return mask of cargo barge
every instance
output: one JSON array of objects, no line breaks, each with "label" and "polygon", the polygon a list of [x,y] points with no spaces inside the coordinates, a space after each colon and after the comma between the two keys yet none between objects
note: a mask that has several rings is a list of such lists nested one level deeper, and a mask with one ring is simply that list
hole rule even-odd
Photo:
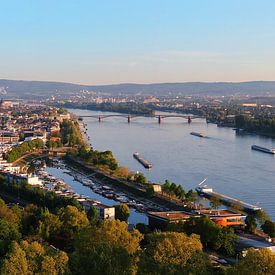
[{"label": "cargo barge", "polygon": [[235,205],[240,206],[242,207],[244,212],[253,213],[257,211],[262,209],[262,208],[256,205],[250,204],[242,201],[217,192],[214,192],[213,189],[205,185],[203,186],[199,186],[195,189],[199,195],[205,197],[209,199],[213,198],[217,198],[218,199],[224,204],[230,206]]},{"label": "cargo barge", "polygon": [[152,168],[152,164],[151,164],[140,156],[138,152],[135,152],[133,155],[133,157],[145,167],[145,168],[150,169]]},{"label": "cargo barge", "polygon": [[270,154],[275,154],[275,150],[274,148],[270,149],[263,147],[255,145],[252,145],[251,148],[253,150],[259,151]]},{"label": "cargo barge", "polygon": [[194,136],[201,137],[205,137],[207,136],[202,133],[194,132],[189,133]]}]

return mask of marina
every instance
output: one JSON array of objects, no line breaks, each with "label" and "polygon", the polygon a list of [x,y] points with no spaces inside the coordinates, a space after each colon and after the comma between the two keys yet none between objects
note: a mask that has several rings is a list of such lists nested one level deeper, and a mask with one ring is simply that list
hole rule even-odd
[{"label": "marina", "polygon": [[52,192],[59,196],[64,196],[76,199],[80,204],[86,205],[87,202],[91,203],[96,206],[102,204],[112,206],[116,204],[123,203],[127,204],[130,208],[131,212],[129,220],[130,223],[136,223],[140,222],[147,223],[147,217],[145,213],[149,211],[165,211],[169,209],[160,206],[144,198],[139,198],[128,193],[119,191],[109,186],[102,184],[91,179],[91,175],[86,175],[74,170],[74,168],[68,166],[60,159],[53,159],[51,166],[46,166],[44,162],[36,161],[35,164],[37,167],[37,174],[44,184],[41,188],[47,191]]}]

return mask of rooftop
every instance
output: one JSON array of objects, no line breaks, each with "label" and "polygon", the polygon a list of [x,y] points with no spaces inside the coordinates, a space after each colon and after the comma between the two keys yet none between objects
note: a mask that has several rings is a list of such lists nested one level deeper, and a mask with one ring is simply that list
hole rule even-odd
[{"label": "rooftop", "polygon": [[194,215],[187,213],[183,211],[170,211],[168,212],[148,212],[148,216],[154,217],[167,220],[169,221],[178,220],[183,220],[188,219],[192,216]]},{"label": "rooftop", "polygon": [[238,213],[230,210],[224,209],[218,210],[208,209],[205,209],[201,210],[197,210],[196,213],[200,215],[214,217],[220,217],[237,216],[244,216],[240,213]]}]

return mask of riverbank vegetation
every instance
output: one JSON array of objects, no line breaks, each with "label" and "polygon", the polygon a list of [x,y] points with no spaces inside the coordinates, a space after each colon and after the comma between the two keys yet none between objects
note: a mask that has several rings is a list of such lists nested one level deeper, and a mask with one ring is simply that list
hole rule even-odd
[{"label": "riverbank vegetation", "polygon": [[16,146],[12,147],[12,149],[7,153],[6,158],[8,162],[13,162],[28,153],[30,153],[37,149],[42,149],[44,146],[44,144],[42,140],[40,139],[35,139],[33,140],[24,142]]},{"label": "riverbank vegetation", "polygon": [[249,132],[253,132],[257,133],[268,134],[275,136],[275,118],[263,117],[253,117],[246,115],[237,115],[235,118],[236,126],[237,128],[245,130]]},{"label": "riverbank vegetation", "polygon": [[16,202],[16,200],[21,201],[21,200],[28,203],[33,203],[37,205],[42,207],[46,207],[51,210],[58,209],[70,205],[77,206],[75,207],[80,208],[80,205],[77,200],[73,198],[57,196],[54,192],[52,192],[33,187],[25,182],[24,180],[19,183],[13,182],[9,183],[5,180],[3,176],[0,176],[0,192],[8,194],[14,197]]},{"label": "riverbank vegetation", "polygon": [[154,115],[154,110],[148,107],[144,104],[132,102],[118,103],[98,103],[100,104],[92,103],[75,103],[67,102],[62,105],[62,107],[69,108],[84,109],[96,111],[103,111],[114,112],[130,114],[141,115],[151,116]]},{"label": "riverbank vegetation", "polygon": [[77,122],[73,120],[62,120],[64,121],[60,124],[61,132],[62,143],[63,145],[72,146],[81,146],[85,144],[84,141],[83,137],[79,128],[79,126]]},{"label": "riverbank vegetation", "polygon": [[166,194],[170,197],[172,198],[175,197],[187,203],[191,202],[195,202],[197,198],[197,193],[195,192],[191,189],[187,192],[185,192],[185,191],[181,185],[176,185],[176,184],[172,182],[171,184],[169,180],[166,180],[164,184],[162,186],[162,192]]},{"label": "riverbank vegetation", "polygon": [[[111,274],[115,275],[126,274],[205,274],[258,274],[272,274],[275,264],[275,256],[271,251],[263,249],[257,251],[249,250],[246,257],[240,259],[238,264],[227,269],[212,266],[209,257],[203,250],[212,246],[222,249],[229,249],[233,238],[230,229],[224,229],[213,224],[205,217],[198,220],[193,220],[183,225],[183,232],[177,232],[173,230],[166,232],[152,232],[144,230],[144,235],[136,228],[129,232],[127,223],[117,220],[103,221],[94,216],[92,220],[83,210],[71,205],[51,210],[31,204],[23,208],[16,205],[6,205],[4,201],[0,199],[0,274],[54,274],[58,275],[67,274]],[[141,224],[138,228],[146,228]]]}]

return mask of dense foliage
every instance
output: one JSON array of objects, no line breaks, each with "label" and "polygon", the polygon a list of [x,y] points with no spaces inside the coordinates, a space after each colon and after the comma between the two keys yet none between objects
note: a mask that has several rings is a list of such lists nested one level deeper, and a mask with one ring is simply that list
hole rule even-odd
[{"label": "dense foliage", "polygon": [[177,185],[174,183],[170,183],[170,181],[166,180],[162,187],[162,191],[167,194],[171,197],[175,196],[177,198],[183,201],[188,202],[193,202],[195,201],[197,197],[197,193],[191,190],[190,190],[187,192],[185,192],[185,191],[181,185]]},{"label": "dense foliage", "polygon": [[61,129],[61,134],[62,142],[64,145],[73,146],[80,145],[84,144],[83,138],[80,131],[78,127],[78,123],[76,121],[64,120],[63,121],[60,125]]},{"label": "dense foliage", "polygon": [[46,191],[39,188],[33,187],[25,182],[19,184],[15,183],[7,183],[2,176],[0,178],[0,191],[7,193],[19,199],[32,203],[36,204],[43,207],[46,207],[52,210],[67,206],[68,205],[73,205],[80,208],[80,205],[76,199],[72,198],[59,196],[52,192]]},{"label": "dense foliage", "polygon": [[117,169],[118,167],[118,163],[116,159],[114,157],[111,151],[105,151],[101,152],[96,150],[88,150],[83,146],[79,149],[78,154],[78,156],[82,158],[87,164],[91,164],[91,165],[100,167],[104,167],[113,171]]},{"label": "dense foliage", "polygon": [[13,162],[18,159],[24,155],[33,151],[36,149],[40,149],[44,147],[44,144],[42,140],[40,139],[35,139],[33,140],[21,143],[20,145],[12,147],[12,149],[8,152],[6,157],[8,162]]},{"label": "dense foliage", "polygon": [[147,115],[149,116],[154,115],[154,111],[150,108],[143,104],[133,103],[135,102],[117,103],[102,103],[98,104],[94,103],[68,103],[68,102],[64,104],[65,109],[66,108],[72,108],[85,109],[99,111],[105,111],[122,113],[131,114],[143,115]]},{"label": "dense foliage", "polygon": [[235,119],[236,123],[236,127],[251,132],[256,132],[270,134],[275,134],[275,118],[260,117],[256,117],[254,118],[247,115],[237,115]]}]

